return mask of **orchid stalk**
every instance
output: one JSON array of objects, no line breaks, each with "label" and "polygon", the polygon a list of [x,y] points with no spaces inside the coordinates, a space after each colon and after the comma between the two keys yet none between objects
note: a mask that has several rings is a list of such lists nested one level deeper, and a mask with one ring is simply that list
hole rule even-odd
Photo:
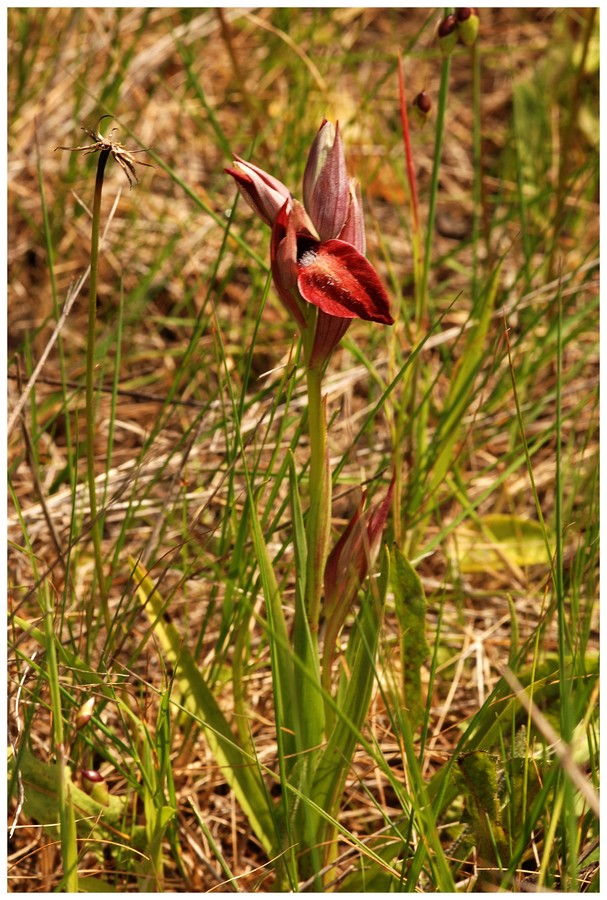
[{"label": "orchid stalk", "polygon": [[307,523],[308,560],[306,584],[306,606],[311,632],[318,632],[322,595],[322,581],[330,541],[331,488],[327,452],[326,420],[322,392],[322,377],[331,356],[354,318],[391,325],[393,321],[386,293],[376,272],[365,257],[365,234],[360,192],[356,180],[348,178],[339,128],[324,120],[310,150],[303,181],[304,206],[294,199],[285,185],[256,166],[237,157],[232,168],[226,170],[235,180],[244,198],[264,222],[272,226],[271,261],[274,283],[279,296],[299,327],[302,338],[307,381],[310,452],[310,496]]},{"label": "orchid stalk", "polygon": [[[324,120],[312,145],[303,177],[303,204],[294,198],[282,182],[253,164],[235,156],[233,167],[226,169],[255,213],[272,228],[270,253],[273,282],[280,299],[300,330],[306,376],[310,451],[308,509],[305,524],[305,553],[300,555],[297,584],[303,586],[305,617],[294,619],[299,630],[294,639],[296,701],[299,705],[303,750],[296,787],[332,816],[336,813],[349,761],[346,757],[337,765],[322,755],[324,741],[332,749],[337,734],[335,719],[327,700],[331,695],[331,668],[339,632],[377,555],[390,506],[393,484],[386,498],[363,515],[362,505],[334,550],[330,552],[332,491],[326,418],[326,402],[321,383],[332,355],[354,318],[392,326],[389,299],[376,271],[365,257],[366,241],[360,190],[355,180],[348,177],[339,126]],[[302,804],[297,811],[302,847],[315,860],[324,841],[326,859],[331,857],[329,832],[317,813]],[[321,666],[319,624],[324,612],[325,620],[333,618],[326,632]],[[300,633],[303,624],[309,638]]]}]

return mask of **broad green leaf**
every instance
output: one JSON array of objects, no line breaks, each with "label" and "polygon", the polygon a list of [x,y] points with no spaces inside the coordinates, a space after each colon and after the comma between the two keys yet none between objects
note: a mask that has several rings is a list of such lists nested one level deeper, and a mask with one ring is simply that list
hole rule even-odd
[{"label": "broad green leaf", "polygon": [[255,497],[248,482],[248,504],[251,509],[251,529],[265,600],[265,605],[268,625],[267,630],[271,659],[271,671],[273,688],[281,795],[280,825],[281,829],[281,846],[286,842],[292,849],[281,859],[280,866],[284,866],[285,876],[292,884],[296,880],[293,852],[293,837],[289,832],[292,811],[291,798],[287,790],[288,777],[297,759],[296,754],[297,738],[301,733],[298,717],[298,708],[294,702],[295,692],[295,679],[292,652],[282,606],[282,599],[261,526]]},{"label": "broad green leaf", "polygon": [[284,758],[293,760],[296,747],[294,737],[298,730],[298,725],[294,703],[295,687],[292,651],[282,605],[282,598],[264,538],[255,504],[252,502],[251,528],[266,605],[266,612],[268,620],[268,634],[272,663],[272,676],[274,688],[277,730],[280,734],[279,739],[284,742]]},{"label": "broad green leaf", "polygon": [[189,651],[185,646],[174,625],[164,620],[165,605],[154,583],[141,564],[134,564],[133,576],[138,581],[138,596],[167,658],[177,671],[176,680],[187,699],[186,705],[198,719],[203,728],[213,754],[252,828],[268,854],[273,852],[275,830],[270,799],[255,760],[251,759],[237,744],[235,736]]},{"label": "broad green leaf", "polygon": [[374,677],[378,639],[381,630],[390,569],[388,553],[384,550],[381,555],[380,574],[378,579],[369,585],[349,640],[348,655],[350,662],[350,673],[348,678],[344,677],[338,693],[338,707],[335,725],[320,759],[315,777],[313,798],[317,804],[331,814],[335,815],[360,732],[367,717]]},{"label": "broad green leaf", "polygon": [[[307,556],[307,543],[294,458],[290,451],[289,456],[290,491],[296,570],[295,597],[295,616],[293,634],[293,642],[295,655],[294,678],[295,691],[292,699],[298,724],[295,739],[297,758],[289,777],[289,783],[306,797],[311,796],[311,783],[319,751],[324,739],[325,718],[318,653],[318,649],[312,638],[306,611],[305,595]],[[317,839],[318,815],[289,791],[287,795],[292,812],[289,818],[292,840],[296,840],[300,850],[306,848],[311,854],[311,874],[320,870],[321,864],[316,847]]]},{"label": "broad green leaf", "polygon": [[475,751],[460,755],[457,760],[459,775],[458,781],[462,785],[466,800],[466,809],[476,840],[481,865],[496,868],[507,866],[509,857],[507,837],[503,828],[500,801],[498,791],[497,758],[484,751]]},{"label": "broad green leaf", "polygon": [[145,868],[148,874],[140,881],[140,891],[162,891],[164,887],[164,865],[163,840],[167,826],[176,813],[176,809],[165,804],[165,776],[160,765],[159,757],[146,728],[142,724],[142,746],[140,756],[142,762],[144,815],[145,819],[147,859]]},{"label": "broad green leaf", "polygon": [[117,892],[116,888],[112,886],[102,879],[92,876],[88,876],[79,878],[79,888],[80,892],[93,893],[106,893]]},{"label": "broad green leaf", "polygon": [[400,549],[395,544],[391,554],[391,579],[395,605],[401,633],[401,658],[403,693],[403,701],[413,728],[417,727],[423,719],[424,711],[421,684],[421,668],[429,653],[425,630],[427,607],[422,583],[417,573]]},{"label": "broad green leaf", "polygon": [[545,533],[542,525],[536,521],[515,516],[494,514],[482,517],[475,521],[469,521],[459,526],[452,535],[450,542],[450,548],[454,561],[461,573],[485,572],[489,570],[500,571],[508,567],[524,567],[534,565],[545,565],[547,561]]},{"label": "broad green leaf", "polygon": [[[84,680],[95,685],[96,689],[102,691],[107,696],[111,696],[104,679],[77,655],[70,650],[65,644],[57,643],[57,654],[60,661],[70,669],[75,669]],[[36,640],[44,648],[46,639],[42,630],[33,624],[31,620],[15,615],[12,618],[13,623],[21,629],[23,633]]]},{"label": "broad green leaf", "polygon": [[355,870],[340,883],[337,889],[340,893],[355,894],[379,894],[397,892],[402,884],[402,876],[398,877],[394,871],[399,865],[398,859],[404,853],[408,853],[408,848],[401,839],[390,835],[389,830],[386,835],[379,837],[375,843],[381,846],[374,846],[374,852],[386,864],[383,865],[376,860],[362,855],[357,862]]},{"label": "broad green leaf", "polygon": [[[126,814],[128,807],[127,799],[109,794],[107,803],[101,803],[74,784],[66,767],[66,779],[69,783],[77,830],[81,836],[89,836],[97,828],[106,835],[112,835],[114,839],[138,846],[145,846],[145,827],[137,826],[127,834],[124,831]],[[24,811],[27,816],[36,820],[42,825],[57,832],[59,817],[58,780],[58,764],[42,762],[25,745],[18,753],[17,762],[24,789]],[[12,752],[9,761],[9,775],[12,780],[11,786],[12,792],[16,793],[16,778],[12,778],[15,768]]]}]

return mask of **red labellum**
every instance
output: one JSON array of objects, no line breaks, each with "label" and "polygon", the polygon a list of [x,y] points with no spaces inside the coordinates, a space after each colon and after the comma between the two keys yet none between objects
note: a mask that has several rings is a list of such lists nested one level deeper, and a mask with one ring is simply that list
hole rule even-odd
[{"label": "red labellum", "polygon": [[394,321],[390,313],[389,300],[377,274],[366,258],[349,243],[335,239],[324,242],[306,241],[304,252],[299,244],[297,284],[302,297],[329,315],[342,318],[356,318],[391,325]]}]

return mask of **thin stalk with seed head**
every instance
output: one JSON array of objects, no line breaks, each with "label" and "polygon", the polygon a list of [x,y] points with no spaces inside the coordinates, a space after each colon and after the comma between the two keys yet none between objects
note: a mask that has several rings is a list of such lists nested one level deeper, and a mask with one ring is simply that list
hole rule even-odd
[{"label": "thin stalk with seed head", "polygon": [[107,601],[107,588],[104,574],[102,550],[102,520],[98,517],[95,481],[95,446],[96,424],[95,401],[95,346],[100,220],[101,201],[105,167],[110,153],[110,149],[101,151],[98,160],[92,216],[91,247],[91,264],[89,294],[88,324],[86,354],[86,448],[91,524],[96,573],[102,601],[102,607],[106,626],[109,630],[111,623]]},{"label": "thin stalk with seed head", "polygon": [[[86,450],[91,522],[96,574],[100,591],[105,625],[109,632],[111,624],[107,600],[108,588],[104,575],[101,539],[103,522],[98,517],[95,487],[95,461],[94,452],[96,428],[95,401],[95,338],[101,201],[105,168],[110,154],[124,172],[131,188],[138,180],[135,168],[135,154],[143,151],[129,151],[112,137],[115,128],[105,137],[99,130],[101,120],[112,117],[107,115],[100,118],[96,131],[86,127],[82,129],[91,140],[93,144],[71,147],[60,146],[55,149],[81,152],[85,155],[99,152],[92,215],[91,252],[88,323],[86,351]],[[139,163],[151,167],[147,162]]]}]

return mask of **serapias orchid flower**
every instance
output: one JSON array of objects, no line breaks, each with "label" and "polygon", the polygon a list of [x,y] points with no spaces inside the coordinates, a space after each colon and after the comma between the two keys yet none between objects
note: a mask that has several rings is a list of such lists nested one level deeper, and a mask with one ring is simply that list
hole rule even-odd
[{"label": "serapias orchid flower", "polygon": [[237,157],[232,168],[225,169],[233,177],[245,199],[261,219],[272,227],[271,264],[274,283],[280,297],[303,333],[315,324],[314,341],[305,341],[308,351],[308,366],[323,366],[345,333],[352,319],[357,318],[389,325],[393,324],[388,297],[376,271],[365,257],[365,229],[359,188],[355,179],[348,178],[339,128],[324,119],[310,150],[303,181],[304,206],[294,199],[284,184],[258,167]]}]

